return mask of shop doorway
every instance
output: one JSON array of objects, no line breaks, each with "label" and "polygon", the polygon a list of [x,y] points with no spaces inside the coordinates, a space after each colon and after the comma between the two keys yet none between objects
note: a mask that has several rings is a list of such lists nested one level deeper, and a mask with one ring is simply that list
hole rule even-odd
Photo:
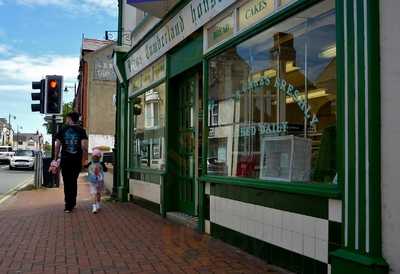
[{"label": "shop doorway", "polygon": [[202,125],[201,116],[202,102],[201,75],[201,67],[197,67],[175,77],[172,82],[174,95],[170,95],[172,102],[169,112],[173,118],[171,125],[172,129],[170,137],[175,156],[172,158],[174,170],[170,171],[176,176],[173,176],[173,182],[175,195],[175,207],[177,211],[193,216],[197,215],[198,194],[197,179],[201,171],[201,133]]}]

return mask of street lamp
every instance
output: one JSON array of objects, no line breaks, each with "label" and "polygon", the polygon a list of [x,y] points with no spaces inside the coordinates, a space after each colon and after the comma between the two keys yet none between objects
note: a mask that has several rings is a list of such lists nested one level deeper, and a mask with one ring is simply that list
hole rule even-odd
[{"label": "street lamp", "polygon": [[20,130],[19,132],[20,128],[22,131],[23,127],[22,126],[18,126],[17,124],[17,151],[19,147],[20,138],[19,140],[19,136]]},{"label": "street lamp", "polygon": [[11,115],[9,112],[9,121],[8,136],[8,143],[10,146],[10,139],[11,131],[13,131],[11,123],[11,119],[12,117],[15,121],[16,117],[15,115]]},{"label": "street lamp", "polygon": [[64,91],[64,92],[68,92],[70,90],[68,89],[73,89],[74,91],[74,95],[76,95],[76,84],[75,82],[74,86],[65,86]]}]

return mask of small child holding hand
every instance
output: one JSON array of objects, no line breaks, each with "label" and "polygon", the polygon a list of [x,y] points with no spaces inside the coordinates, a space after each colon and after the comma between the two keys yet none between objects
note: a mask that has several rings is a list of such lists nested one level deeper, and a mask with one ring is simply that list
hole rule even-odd
[{"label": "small child holding hand", "polygon": [[90,184],[90,192],[93,196],[94,202],[92,206],[92,213],[96,214],[100,208],[101,196],[104,186],[104,172],[107,172],[107,168],[102,160],[101,162],[102,155],[101,151],[95,148],[92,153],[92,160],[84,167],[88,168],[88,177]]}]

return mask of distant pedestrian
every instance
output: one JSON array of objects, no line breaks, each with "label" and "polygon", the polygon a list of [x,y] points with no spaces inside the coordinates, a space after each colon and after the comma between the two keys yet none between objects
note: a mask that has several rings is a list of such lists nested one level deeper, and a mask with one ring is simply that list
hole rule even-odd
[{"label": "distant pedestrian", "polygon": [[102,155],[101,151],[95,148],[92,153],[92,160],[84,167],[88,168],[88,177],[90,184],[90,192],[93,196],[92,213],[96,214],[100,210],[101,206],[101,195],[103,191],[104,187],[104,173],[107,172],[107,168],[102,160],[101,162]]},{"label": "distant pedestrian", "polygon": [[88,142],[88,138],[85,130],[78,124],[79,120],[80,114],[76,112],[67,113],[65,124],[56,135],[55,152],[55,157],[54,161],[57,161],[60,154],[60,147],[61,149],[61,153],[60,166],[64,184],[65,206],[64,212],[69,213],[76,207],[77,187],[77,180],[82,168],[82,157],[84,152],[87,152]]}]

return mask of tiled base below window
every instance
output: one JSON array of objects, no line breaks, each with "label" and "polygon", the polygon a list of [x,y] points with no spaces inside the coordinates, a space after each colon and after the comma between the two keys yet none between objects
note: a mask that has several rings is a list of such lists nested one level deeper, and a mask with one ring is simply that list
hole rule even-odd
[{"label": "tiled base below window", "polygon": [[268,243],[232,230],[213,223],[211,223],[211,235],[216,238],[220,239],[245,251],[251,254],[261,258],[267,262],[299,274],[328,274],[328,264],[324,263],[273,245]]},{"label": "tiled base below window", "polygon": [[238,201],[215,196],[210,196],[210,221],[213,223],[270,244],[321,262],[326,264],[328,263],[329,235],[329,220],[271,208]]}]

